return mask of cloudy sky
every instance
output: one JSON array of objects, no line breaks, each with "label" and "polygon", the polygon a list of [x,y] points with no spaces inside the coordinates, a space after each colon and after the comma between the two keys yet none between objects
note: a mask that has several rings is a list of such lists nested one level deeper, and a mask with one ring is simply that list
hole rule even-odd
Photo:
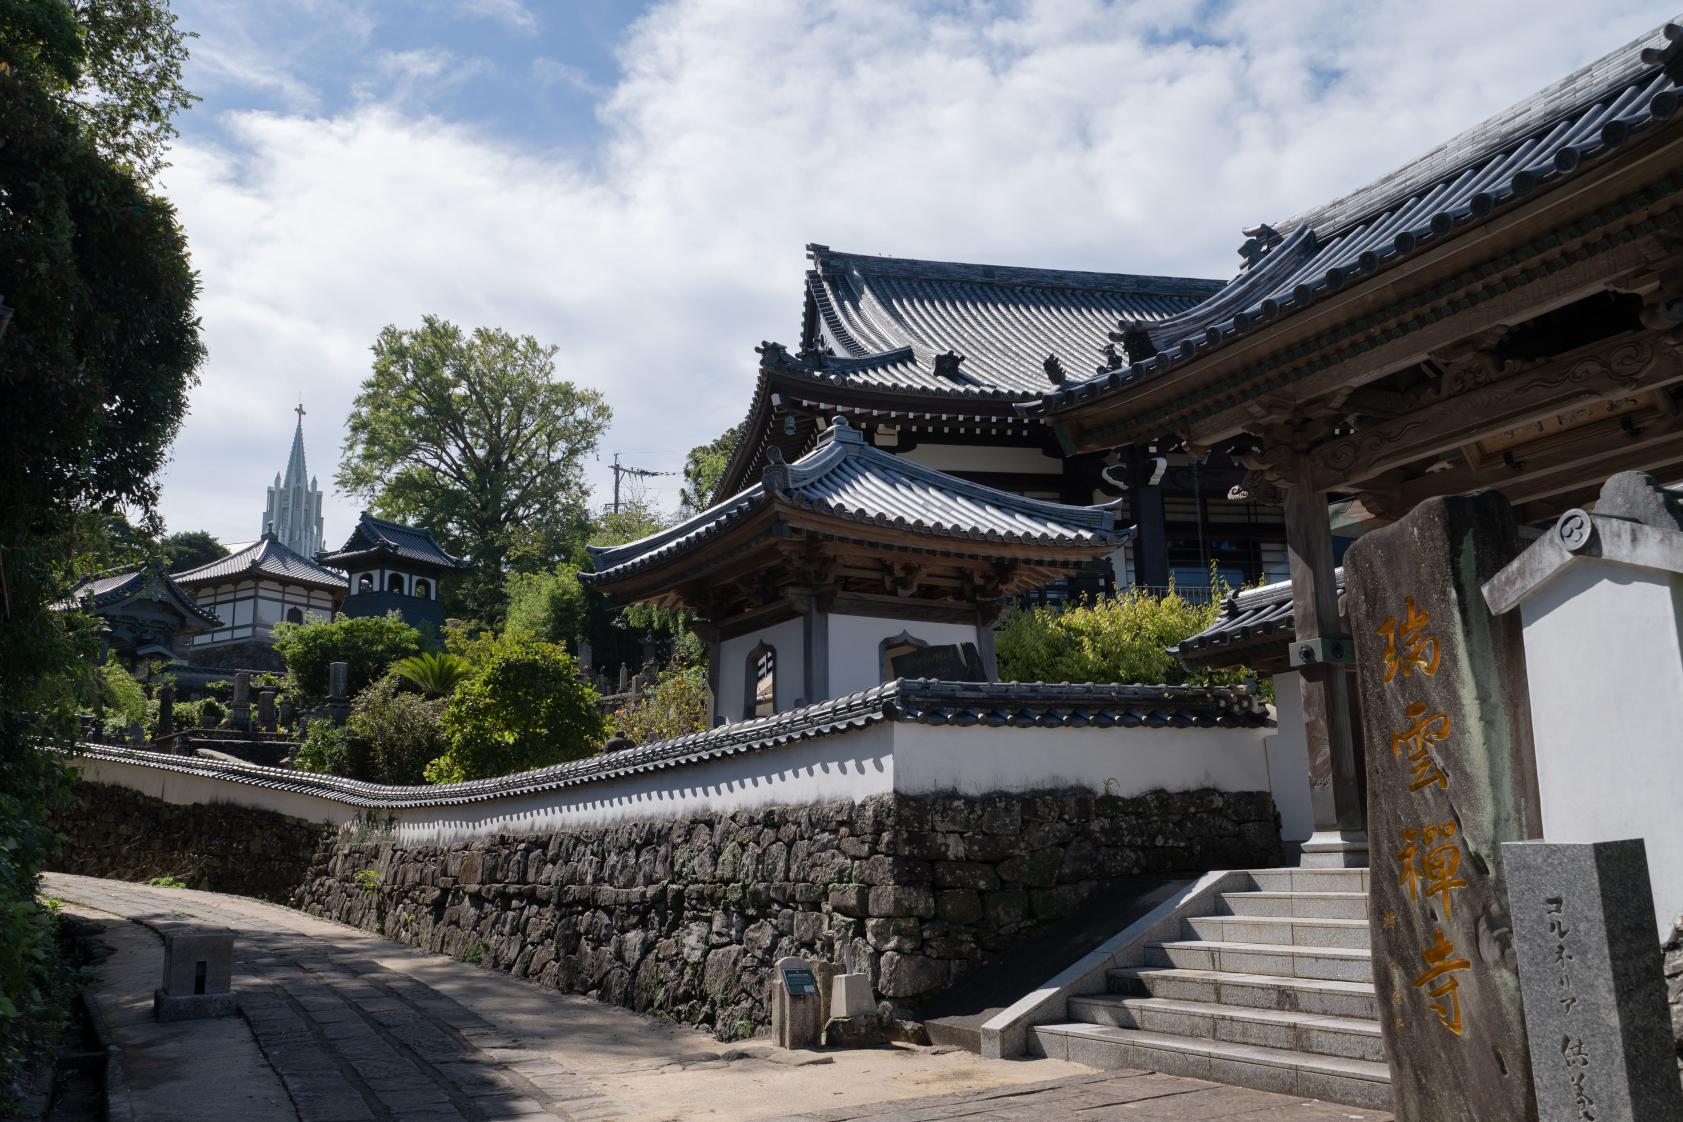
[{"label": "cloudy sky", "polygon": [[162,509],[171,530],[203,528],[230,542],[257,536],[266,484],[284,464],[300,395],[311,466],[327,494],[328,539],[348,533],[358,505],[331,487],[348,411],[379,328],[436,313],[465,326],[496,325],[557,345],[562,376],[601,388],[616,414],[591,477],[601,492],[613,453],[650,470],[676,470],[685,450],[735,423],[747,409],[758,340],[797,340],[806,242],[852,251],[1009,264],[1222,277],[1232,273],[1242,226],[1289,216],[1364,183],[1673,15],[1653,0],[1541,5],[1529,0],[1398,0],[1360,5],[1317,0],[964,2],[714,0],[636,5],[618,0],[175,0],[182,25],[198,33],[187,80],[204,101],[188,112],[163,187],[179,209],[204,286],[200,306],[210,358],[164,479]]}]

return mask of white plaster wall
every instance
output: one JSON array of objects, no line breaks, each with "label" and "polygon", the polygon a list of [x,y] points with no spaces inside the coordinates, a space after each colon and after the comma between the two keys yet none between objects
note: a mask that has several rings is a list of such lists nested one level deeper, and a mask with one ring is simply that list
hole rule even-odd
[{"label": "white plaster wall", "polygon": [[831,614],[829,620],[829,693],[833,698],[870,688],[881,683],[880,643],[905,631],[931,645],[977,643],[977,627],[973,624],[922,622],[877,617]]},{"label": "white plaster wall", "polygon": [[781,712],[794,707],[795,700],[802,695],[804,672],[803,643],[803,623],[800,617],[721,642],[718,708],[728,722],[742,721],[745,692],[746,660],[749,652],[762,641],[774,646],[776,653],[774,688],[777,712]]},{"label": "white plaster wall", "polygon": [[1545,840],[1553,842],[1586,842],[1643,837],[1654,894],[1656,928],[1663,939],[1683,907],[1683,828],[1678,824],[1683,801],[1683,616],[1683,576],[1593,559],[1581,559],[1533,593],[1521,606]]},{"label": "white plaster wall", "polygon": [[119,761],[79,758],[73,763],[86,781],[120,786],[174,804],[222,804],[269,810],[313,822],[330,822],[342,825],[356,819],[357,809],[335,800],[300,792],[281,791],[213,777],[181,773]]},{"label": "white plaster wall", "polygon": [[1229,791],[1266,790],[1269,782],[1263,729],[1064,729],[931,726],[903,723],[895,725],[894,766],[896,789],[905,794],[948,794],[979,795],[990,792],[1072,787],[1127,796],[1158,788],[1181,790],[1206,787]]},{"label": "white plaster wall", "polygon": [[1313,834],[1313,816],[1308,778],[1307,735],[1303,717],[1300,674],[1294,670],[1273,676],[1276,698],[1276,729],[1265,737],[1269,787],[1281,816],[1282,841],[1301,844]]}]

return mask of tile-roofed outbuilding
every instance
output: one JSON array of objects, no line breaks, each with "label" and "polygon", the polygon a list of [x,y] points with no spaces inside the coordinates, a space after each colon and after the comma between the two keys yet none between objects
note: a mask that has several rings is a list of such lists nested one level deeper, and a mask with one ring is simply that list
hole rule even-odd
[{"label": "tile-roofed outbuilding", "polygon": [[321,562],[349,569],[361,563],[384,558],[427,567],[442,571],[471,569],[469,563],[446,552],[429,530],[382,519],[363,511],[351,535],[339,550],[318,552],[317,559]]},{"label": "tile-roofed outbuilding", "polygon": [[504,797],[537,794],[607,780],[689,766],[732,755],[770,750],[887,721],[967,727],[1114,728],[1164,729],[1265,727],[1271,722],[1255,695],[1242,688],[1045,683],[965,683],[899,678],[872,688],[772,715],[507,776],[456,783],[403,787],[387,786],[314,773],[88,744],[78,745],[73,754],[91,759],[110,759],[176,772],[208,775],[261,787],[307,793],[361,807],[396,809],[467,804]]},{"label": "tile-roofed outbuilding", "polygon": [[226,557],[173,575],[173,579],[184,587],[195,588],[253,577],[267,577],[285,583],[342,592],[347,588],[347,578],[343,573],[305,557],[284,545],[271,533]]},{"label": "tile-roofed outbuilding", "polygon": [[689,553],[767,508],[813,512],[835,522],[853,524],[859,537],[869,538],[876,526],[927,536],[931,547],[987,552],[989,547],[1007,544],[1098,555],[1115,548],[1127,535],[1115,526],[1115,511],[1109,507],[1074,507],[1028,498],[947,475],[867,445],[860,432],[838,417],[817,449],[794,464],[773,463],[761,482],[671,528],[624,546],[590,548],[597,571],[582,576],[589,583],[606,584]]},{"label": "tile-roofed outbuilding", "polygon": [[[1287,645],[1295,638],[1295,621],[1290,580],[1231,592],[1222,602],[1217,618],[1210,626],[1170,648],[1171,653],[1188,664],[1222,667],[1237,665],[1263,666],[1284,662]],[[1344,570],[1338,567],[1334,574],[1343,611]]]},{"label": "tile-roofed outbuilding", "polygon": [[1245,269],[1220,291],[1190,310],[1153,320],[1123,315],[1112,337],[1125,347],[1126,366],[1059,386],[1024,408],[1029,414],[1053,414],[1155,376],[1310,307],[1331,294],[1455,238],[1537,192],[1553,188],[1648,134],[1676,124],[1683,73],[1683,29],[1671,25],[1635,40],[1362,189],[1296,217],[1247,232]]},{"label": "tile-roofed outbuilding", "polygon": [[81,581],[54,607],[61,610],[79,607],[95,612],[118,605],[131,598],[143,596],[174,606],[190,627],[213,629],[223,625],[213,612],[200,607],[191,594],[183,589],[178,582],[156,565],[129,567],[97,575]]}]

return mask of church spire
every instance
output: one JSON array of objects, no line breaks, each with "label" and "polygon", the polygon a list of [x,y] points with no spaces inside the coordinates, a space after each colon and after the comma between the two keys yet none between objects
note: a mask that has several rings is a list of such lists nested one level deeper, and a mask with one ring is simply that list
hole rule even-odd
[{"label": "church spire", "polygon": [[265,533],[272,533],[279,542],[305,557],[312,557],[321,547],[323,539],[322,497],[314,479],[308,475],[303,441],[302,422],[306,412],[300,400],[294,411],[298,418],[283,479],[277,475],[277,484],[269,488],[263,523]]}]

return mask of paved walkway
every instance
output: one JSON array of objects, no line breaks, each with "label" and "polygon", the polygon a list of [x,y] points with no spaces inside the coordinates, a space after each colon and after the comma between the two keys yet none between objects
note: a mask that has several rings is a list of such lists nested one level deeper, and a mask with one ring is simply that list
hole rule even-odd
[{"label": "paved walkway", "polygon": [[[117,952],[99,965],[94,984],[126,1056],[138,1122],[192,1122],[237,1118],[247,1122],[662,1122],[797,1118],[807,1122],[993,1122],[1034,1119],[1290,1122],[1386,1122],[1388,1115],[1143,1072],[1097,1072],[1057,1060],[985,1061],[968,1053],[898,1047],[819,1054],[720,1044],[703,1034],[581,997],[563,994],[270,904],[237,897],[49,873],[42,889],[77,914],[106,921],[105,941]],[[185,918],[234,929],[241,1018],[159,1025],[150,1019],[150,994],[161,969],[162,946],[143,924]]]}]

